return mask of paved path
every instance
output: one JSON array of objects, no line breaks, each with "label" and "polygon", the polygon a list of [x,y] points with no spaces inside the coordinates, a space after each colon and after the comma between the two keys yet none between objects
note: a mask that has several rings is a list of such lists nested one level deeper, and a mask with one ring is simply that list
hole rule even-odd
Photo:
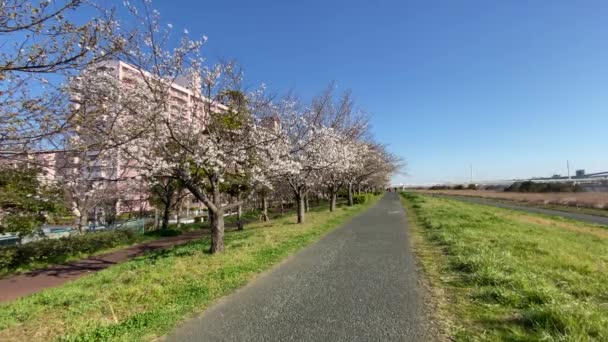
[{"label": "paved path", "polygon": [[396,193],[388,193],[378,204],[271,270],[244,288],[223,299],[200,316],[187,322],[166,339],[170,341],[401,341],[425,341],[425,322],[421,297],[418,288],[414,258],[409,247],[405,214]]},{"label": "paved path", "polygon": [[198,230],[177,236],[135,245],[121,250],[61,265],[55,265],[42,269],[0,279],[0,303],[10,301],[26,295],[40,291],[47,288],[55,287],[88,274],[102,270],[111,266],[144,254],[151,251],[158,250],[186,243],[201,238],[203,235],[208,234],[208,230]]},{"label": "paved path", "polygon": [[535,207],[515,204],[489,199],[464,196],[438,195],[434,195],[432,196],[451,198],[471,203],[494,206],[497,207],[524,211],[532,213],[538,213],[547,215],[556,216],[602,225],[608,225],[608,217],[581,213],[577,213],[558,210]]}]

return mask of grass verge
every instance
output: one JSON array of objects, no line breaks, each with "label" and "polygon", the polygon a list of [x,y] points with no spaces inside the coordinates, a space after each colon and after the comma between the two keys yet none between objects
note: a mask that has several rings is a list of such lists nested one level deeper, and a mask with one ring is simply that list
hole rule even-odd
[{"label": "grass verge", "polygon": [[[45,255],[43,261],[36,258],[30,258],[23,261],[23,263],[16,267],[4,267],[0,268],[0,278],[2,278],[17,274],[48,267],[52,265],[62,264],[116,251],[138,244],[154,241],[168,237],[181,235],[183,233],[204,228],[201,224],[192,223],[183,225],[179,228],[175,225],[171,225],[167,231],[156,230],[144,234],[138,233],[134,233],[130,238],[119,241],[112,247],[100,248],[92,252],[76,252],[52,255]],[[111,234],[111,232],[104,232],[100,233],[88,233],[92,238],[96,234]],[[74,237],[68,237],[63,239],[69,239]],[[55,248],[54,252],[60,251]],[[12,247],[5,247],[4,248],[9,249]]]},{"label": "grass verge", "polygon": [[[433,190],[431,191],[418,191],[419,193],[443,196],[460,196],[465,197],[480,198],[485,200],[530,207],[537,208],[557,210],[567,212],[584,214],[608,217],[608,208],[603,209],[599,208],[593,208],[574,202],[570,205],[556,204],[551,202],[550,195],[564,195],[571,194],[575,196],[582,193],[546,193],[547,198],[544,200],[548,203],[543,203],[536,201],[533,199],[524,197],[527,193],[506,193],[514,196],[513,199],[502,198],[490,192],[477,190],[473,191],[462,190],[454,191],[448,191]],[[542,196],[544,193],[532,193],[529,195],[538,196]],[[522,197],[518,199],[517,195],[521,195]],[[505,193],[497,193],[501,195]]]},{"label": "grass verge", "polygon": [[181,246],[140,257],[54,289],[50,289],[0,306],[0,340],[5,341],[102,341],[113,340],[126,341],[149,340],[167,333],[181,321],[193,314],[204,309],[217,299],[244,285],[260,273],[301,248],[313,242],[326,233],[372,205],[374,201],[362,205],[342,208],[333,213],[322,211],[309,213],[305,224],[297,225],[292,215],[264,223],[251,224],[243,231],[228,232],[225,238],[226,252],[219,255],[206,254],[210,242],[207,238]]},{"label": "grass verge", "polygon": [[449,341],[449,336],[452,329],[451,323],[456,321],[448,307],[449,296],[441,282],[441,276],[440,267],[446,263],[445,256],[438,250],[425,238],[423,229],[414,210],[420,207],[411,201],[406,200],[405,196],[401,196],[401,203],[406,208],[411,247],[417,259],[417,266],[423,271],[418,273],[422,276],[420,284],[426,290],[422,292],[425,296],[424,300],[433,329],[432,331],[437,341]]},{"label": "grass verge", "polygon": [[520,201],[500,200],[496,200],[496,201],[505,203],[509,204],[513,204],[531,207],[556,210],[561,211],[574,213],[578,213],[591,215],[598,216],[608,217],[608,210],[604,209],[591,208],[579,206],[580,207],[573,206],[569,206],[553,204],[538,204],[527,202]]},{"label": "grass verge", "polygon": [[406,200],[416,217],[418,230],[414,235],[415,250],[438,298],[437,317],[447,322],[445,329],[453,340],[500,340],[523,341],[542,340],[603,341],[608,339],[608,232],[599,226],[573,221],[552,219],[545,216],[530,214],[447,199],[405,193]]}]

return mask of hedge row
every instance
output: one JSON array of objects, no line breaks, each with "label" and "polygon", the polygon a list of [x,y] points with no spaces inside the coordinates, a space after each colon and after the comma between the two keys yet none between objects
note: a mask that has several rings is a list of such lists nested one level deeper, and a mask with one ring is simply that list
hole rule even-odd
[{"label": "hedge row", "polygon": [[136,232],[129,230],[116,230],[106,232],[88,233],[84,235],[78,235],[54,239],[47,239],[36,241],[21,245],[9,246],[0,248],[0,270],[13,270],[26,265],[36,262],[47,262],[52,263],[64,261],[67,257],[77,255],[81,253],[89,254],[103,249],[110,248],[123,244],[127,244],[136,242],[137,236]]},{"label": "hedge row", "polygon": [[353,200],[354,204],[363,204],[369,201],[375,195],[369,194],[358,194],[360,195],[355,195],[353,196]]},{"label": "hedge row", "polygon": [[505,189],[506,192],[532,192],[536,193],[553,192],[579,192],[583,191],[582,187],[577,184],[566,182],[545,183],[529,181],[525,181],[523,182],[518,182],[514,183]]}]

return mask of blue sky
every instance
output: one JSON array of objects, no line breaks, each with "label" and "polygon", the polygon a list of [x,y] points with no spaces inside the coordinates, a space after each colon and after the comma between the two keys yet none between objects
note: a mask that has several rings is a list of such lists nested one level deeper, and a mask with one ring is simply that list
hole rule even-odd
[{"label": "blue sky", "polygon": [[566,173],[566,159],[575,167],[599,172],[608,169],[608,2],[602,1],[307,1],[157,1],[152,2],[165,20],[179,30],[187,28],[192,36],[207,35],[206,56],[210,59],[235,58],[244,66],[248,85],[266,83],[271,90],[282,92],[293,89],[305,100],[320,91],[330,80],[336,80],[340,89],[352,89],[359,105],[372,114],[373,131],[378,140],[388,144],[391,151],[407,159],[409,176],[395,176],[395,182],[420,183],[469,180],[469,164],[473,163],[474,179],[498,179]]}]

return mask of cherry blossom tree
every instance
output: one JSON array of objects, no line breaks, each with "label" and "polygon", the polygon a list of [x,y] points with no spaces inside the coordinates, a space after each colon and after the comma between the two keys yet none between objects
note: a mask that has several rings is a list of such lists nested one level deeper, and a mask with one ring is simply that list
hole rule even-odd
[{"label": "cherry blossom tree", "polygon": [[[254,162],[254,149],[261,144],[258,126],[247,107],[250,101],[244,101],[241,109],[234,103],[242,100],[237,83],[239,76],[234,73],[233,64],[219,65],[208,68],[200,64],[201,60],[197,56],[202,41],[194,42],[184,39],[181,46],[168,53],[159,42],[166,41],[166,31],[155,31],[159,26],[156,15],[144,18],[153,21],[147,26],[153,28],[151,32],[144,32],[141,39],[151,45],[151,49],[131,50],[129,58],[140,72],[141,83],[137,86],[147,99],[145,108],[141,108],[138,117],[149,130],[141,134],[133,143],[125,144],[125,153],[138,161],[138,168],[146,174],[177,179],[200,201],[208,208],[211,217],[212,233],[211,253],[222,252],[224,248],[223,240],[224,230],[224,214],[226,210],[240,206],[243,202],[225,203],[229,198],[222,194],[227,188],[227,182],[252,174]],[[195,93],[188,105],[176,105],[172,85],[178,77],[189,77],[189,86]],[[227,104],[235,105],[231,109]]]},{"label": "cherry blossom tree", "polygon": [[367,172],[366,166],[371,167],[366,163],[373,159],[373,150],[370,149],[370,145],[363,141],[354,141],[349,145],[350,155],[350,162],[344,173],[344,181],[347,187],[348,205],[353,207],[354,203],[354,186],[361,177]]},{"label": "cherry blossom tree", "polygon": [[292,99],[286,99],[281,107],[281,133],[282,139],[278,142],[282,144],[280,149],[287,152],[282,156],[283,168],[279,171],[282,178],[292,190],[296,201],[298,217],[298,223],[303,223],[305,219],[305,197],[309,189],[321,181],[321,171],[337,163],[336,154],[329,150],[334,147],[333,143],[338,139],[333,129],[315,124],[313,112],[307,109],[302,109],[298,103]]},{"label": "cherry blossom tree", "polygon": [[362,186],[366,189],[381,189],[386,187],[390,182],[391,175],[402,171],[405,167],[403,160],[399,157],[387,151],[386,146],[372,142],[366,142],[363,151],[364,151],[358,164],[359,166],[352,175],[352,184],[357,186],[359,192]]},{"label": "cherry blossom tree", "polygon": [[346,138],[344,135],[338,134],[332,130],[319,137],[320,144],[325,147],[323,153],[328,167],[319,170],[320,182],[329,197],[329,210],[333,212],[336,208],[336,200],[337,194],[342,188],[346,181],[347,174],[354,159],[353,150],[352,146],[353,142]]},{"label": "cherry blossom tree", "polygon": [[[350,91],[335,97],[333,83],[308,105],[304,106],[289,96],[275,103],[269,99],[263,88],[252,91],[242,90],[242,72],[232,62],[208,66],[200,54],[206,38],[192,39],[187,31],[176,35],[172,25],[163,25],[159,14],[145,1],[138,5],[124,3],[133,20],[133,29],[124,30],[128,35],[118,40],[120,49],[115,49],[113,53],[129,66],[131,76],[127,79],[119,79],[107,69],[112,65],[103,61],[90,64],[77,76],[70,78],[69,129],[63,129],[65,140],[72,149],[83,155],[102,152],[119,165],[122,161],[130,161],[124,170],[133,170],[154,189],[162,189],[166,214],[174,202],[175,183],[186,189],[209,209],[212,229],[211,252],[223,252],[224,213],[235,207],[240,214],[243,203],[256,193],[261,196],[266,220],[267,196],[275,189],[290,188],[298,207],[298,222],[303,223],[308,191],[321,188],[330,196],[330,211],[335,209],[337,192],[347,183],[352,198],[352,188],[355,184],[384,182],[392,167],[372,167],[373,162],[391,163],[386,154],[378,153],[367,143],[368,126],[364,113],[355,109]],[[91,198],[94,191],[102,192],[110,187],[93,188],[91,180],[80,184],[74,179],[73,184],[80,199]],[[132,176],[114,174],[108,181],[119,182],[129,180]]]},{"label": "cherry blossom tree", "polygon": [[[88,66],[111,57],[123,49],[129,34],[123,35],[115,18],[114,9],[105,9],[92,3],[78,0],[39,1],[21,0],[8,0],[0,2],[0,38],[2,48],[0,50],[0,158],[21,159],[25,156],[65,147],[62,132],[71,125],[72,113],[69,109],[69,93],[64,84],[67,79],[75,75]],[[82,23],[74,17],[86,10],[91,19]]]}]

